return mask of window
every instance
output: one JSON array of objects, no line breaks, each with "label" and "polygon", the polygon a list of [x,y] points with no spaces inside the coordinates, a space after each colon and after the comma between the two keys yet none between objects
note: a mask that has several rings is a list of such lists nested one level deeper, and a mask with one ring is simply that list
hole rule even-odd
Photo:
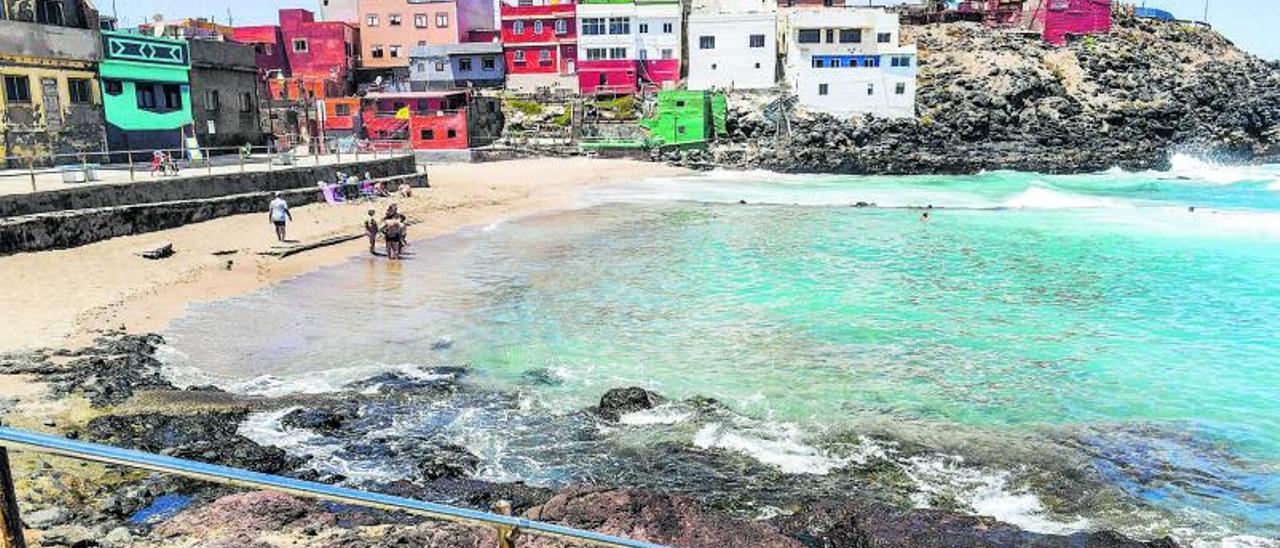
[{"label": "window", "polygon": [[895,95],[904,95],[906,91],[906,84],[901,82],[895,84]]},{"label": "window", "polygon": [[110,95],[120,95],[123,91],[123,84],[118,80],[103,80],[104,92]]},{"label": "window", "polygon": [[715,36],[700,36],[699,39],[699,49],[707,50],[711,49],[715,49]]},{"label": "window", "polygon": [[482,69],[486,71],[492,71],[496,69],[496,58],[491,56],[486,57],[482,58]]},{"label": "window", "polygon": [[835,29],[826,29],[826,43],[835,43]]},{"label": "window", "polygon": [[141,109],[156,109],[156,98],[154,85],[139,83],[135,84],[137,107]]},{"label": "window", "polygon": [[63,8],[61,1],[57,0],[47,0],[39,3],[37,17],[37,22],[45,24],[57,25],[59,26],[64,25]]},{"label": "window", "polygon": [[718,68],[718,64],[714,63],[711,66],[711,70],[717,70]]},{"label": "window", "polygon": [[516,21],[513,23],[512,30],[513,34],[520,36],[525,33],[525,26],[523,21]]},{"label": "window", "polygon": [[819,30],[815,29],[803,29],[798,32],[798,42],[803,44],[814,43],[821,43],[821,34]]},{"label": "window", "polygon": [[1055,11],[1066,10],[1070,8],[1070,4],[1069,0],[1051,0],[1050,5],[1050,9]]},{"label": "window", "polygon": [[820,96],[824,96],[828,95],[829,89],[828,84],[822,83],[824,84],[819,84],[818,93]]},{"label": "window", "polygon": [[608,19],[609,29],[609,34],[614,35],[626,35],[631,33],[630,26],[630,18],[626,17],[611,17]]},{"label": "window", "polygon": [[[239,109],[241,113],[249,113],[253,111],[253,95],[249,92],[242,92],[239,97]],[[346,105],[338,105],[341,106],[348,106]]]},{"label": "window", "polygon": [[453,139],[457,137],[457,130],[455,129],[448,129],[446,133],[448,139]]},{"label": "window", "polygon": [[859,43],[862,41],[861,34],[861,29],[841,29],[839,39],[840,43]]},{"label": "window", "polygon": [[615,59],[615,60],[627,58],[627,48],[623,47],[615,47],[609,49],[610,59]]},{"label": "window", "polygon": [[752,48],[761,48],[765,47],[766,36],[762,34],[754,34],[749,37],[749,46]]},{"label": "window", "polygon": [[375,27],[379,26],[379,17],[375,14],[371,14],[366,17],[366,26],[371,27]]},{"label": "window", "polygon": [[463,57],[458,60],[459,71],[468,72],[472,70],[473,63],[472,58],[468,57]]},{"label": "window", "polygon": [[568,27],[567,20],[563,19],[557,19],[555,22],[555,33],[561,35],[568,33]]},{"label": "window", "polygon": [[402,16],[398,14],[390,14],[388,17],[388,22],[390,26],[401,26],[402,22]]},{"label": "window", "polygon": [[294,53],[303,53],[309,51],[309,45],[307,39],[295,39],[292,43]]},{"label": "window", "polygon": [[425,141],[434,140],[434,131],[431,129],[421,129],[420,132],[420,139]]},{"label": "window", "polygon": [[643,61],[648,59],[648,54],[646,49],[639,49],[637,53],[638,53],[638,58]]},{"label": "window", "polygon": [[669,22],[663,23],[662,32],[665,34],[669,34],[673,33],[674,25],[675,24]]},{"label": "window", "polygon": [[346,56],[351,57],[354,53],[354,48],[352,42],[344,42],[344,48]]},{"label": "window", "polygon": [[812,59],[812,68],[823,68],[826,66],[824,58],[816,58],[816,57]]},{"label": "window", "polygon": [[584,18],[582,21],[582,33],[585,35],[601,35],[605,34],[605,20],[602,18]]},{"label": "window", "polygon": [[91,82],[87,79],[73,78],[67,78],[70,101],[72,103],[81,104],[90,103],[92,100]]},{"label": "window", "polygon": [[541,35],[544,31],[544,21],[538,20],[534,22],[533,30],[534,34]]},{"label": "window", "polygon": [[336,104],[335,107],[335,115],[340,116],[350,116],[350,105],[346,104]]},{"label": "window", "polygon": [[868,84],[867,87],[867,95],[872,97],[875,93],[875,85],[873,84]]},{"label": "window", "polygon": [[274,44],[264,44],[263,47],[265,54],[271,56],[269,55],[274,55]]},{"label": "window", "polygon": [[590,61],[599,60],[603,60],[607,58],[607,51],[603,48],[587,48],[586,53],[586,59]]},{"label": "window", "polygon": [[649,23],[638,23],[638,32],[642,34],[649,34]]},{"label": "window", "polygon": [[423,14],[415,14],[414,19],[414,24],[416,28],[428,28],[429,20],[427,14]]},{"label": "window", "polygon": [[398,58],[401,49],[400,45],[390,45],[388,49],[389,57],[394,58]]},{"label": "window", "polygon": [[754,64],[754,68],[756,69],[760,69],[761,67],[761,63],[757,62]]},{"label": "window", "polygon": [[540,62],[545,64],[550,63],[552,59],[551,50],[547,49],[542,49],[544,50],[540,50]]},{"label": "window", "polygon": [[434,65],[436,72],[444,72],[446,68],[446,63],[442,61],[437,61]]},{"label": "window", "polygon": [[370,51],[371,57],[376,58],[384,58],[383,45],[372,45]]},{"label": "window", "polygon": [[524,50],[515,50],[513,54],[513,61],[517,63],[521,63],[525,62],[525,54]]},{"label": "window", "polygon": [[674,58],[674,50],[670,48],[665,48],[661,50],[661,58],[665,60],[669,60]]},{"label": "window", "polygon": [[265,50],[265,44],[259,43],[254,43],[253,48],[256,54],[262,54],[266,53]]},{"label": "window", "polygon": [[181,87],[176,84],[164,84],[162,87],[164,102],[164,108],[171,110],[177,110],[182,108],[182,104]]},{"label": "window", "polygon": [[220,108],[219,94],[217,90],[204,91],[204,102],[206,111],[212,111],[217,112]]},{"label": "window", "polygon": [[4,76],[6,98],[9,103],[31,103],[29,79],[25,76]]},{"label": "window", "polygon": [[907,56],[896,56],[891,58],[891,67],[911,67],[911,58]]},{"label": "window", "polygon": [[877,43],[891,43],[892,39],[891,33],[877,33]]},{"label": "window", "polygon": [[449,28],[449,14],[446,12],[436,12],[436,28]]}]

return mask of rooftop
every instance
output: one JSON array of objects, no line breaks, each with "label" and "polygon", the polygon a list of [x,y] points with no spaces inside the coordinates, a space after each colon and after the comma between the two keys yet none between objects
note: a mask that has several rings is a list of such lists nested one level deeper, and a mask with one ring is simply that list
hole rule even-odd
[{"label": "rooftop", "polygon": [[499,42],[465,42],[454,44],[440,44],[415,47],[411,49],[410,57],[426,57],[467,54],[498,54],[503,52],[503,45]]}]

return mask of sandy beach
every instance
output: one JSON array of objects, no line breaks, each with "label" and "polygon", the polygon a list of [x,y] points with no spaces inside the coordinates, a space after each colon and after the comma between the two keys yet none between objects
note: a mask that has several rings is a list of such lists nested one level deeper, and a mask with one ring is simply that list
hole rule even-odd
[{"label": "sandy beach", "polygon": [[[160,330],[192,303],[212,301],[239,295],[368,252],[363,239],[283,258],[261,255],[276,243],[265,213],[229,217],[154,233],[118,238],[72,249],[0,257],[0,352],[84,344],[102,331],[123,328],[133,333]],[[394,200],[416,225],[411,230],[412,239],[430,238],[470,226],[575,206],[582,190],[598,185],[683,173],[679,168],[637,161],[574,159],[535,159],[482,164],[450,164],[427,166],[432,188],[420,190],[410,199],[384,199],[371,206],[381,212]],[[337,235],[360,233],[366,207],[359,205],[336,207],[320,204],[294,208],[295,222],[290,225],[289,238],[309,242]],[[172,242],[176,254],[168,259],[153,261],[142,258],[136,253]]]}]

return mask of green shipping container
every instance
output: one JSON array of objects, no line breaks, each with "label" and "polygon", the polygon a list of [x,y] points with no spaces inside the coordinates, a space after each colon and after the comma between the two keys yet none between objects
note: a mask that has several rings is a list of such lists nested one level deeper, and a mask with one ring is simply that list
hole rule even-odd
[{"label": "green shipping container", "polygon": [[702,145],[713,139],[715,128],[712,123],[713,102],[707,92],[695,91],[674,90],[659,92],[656,111],[653,117],[641,121],[642,126],[649,130],[652,139],[660,146],[677,146]]}]

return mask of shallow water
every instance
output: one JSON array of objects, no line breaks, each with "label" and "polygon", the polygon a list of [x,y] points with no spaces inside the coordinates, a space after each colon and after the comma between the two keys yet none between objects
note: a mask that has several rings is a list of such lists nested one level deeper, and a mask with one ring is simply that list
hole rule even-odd
[{"label": "shallow water", "polygon": [[[262,394],[330,391],[383,370],[420,371],[421,366],[469,364],[470,381],[517,398],[462,398],[420,409],[391,409],[387,432],[430,432],[461,443],[483,457],[485,476],[556,485],[615,472],[614,450],[671,442],[747,456],[766,468],[819,483],[877,458],[890,462],[909,480],[894,484],[917,506],[949,504],[1048,532],[1110,527],[1141,536],[1172,534],[1184,540],[1246,542],[1253,537],[1280,537],[1280,174],[1280,167],[1222,168],[1178,157],[1171,172],[1053,176],[996,172],[968,177],[841,177],[719,172],[696,177],[648,181],[596,191],[587,208],[470,230],[411,246],[414,258],[399,265],[361,258],[242,298],[198,307],[172,328],[170,364],[179,378]],[[675,399],[703,396],[723,401],[730,412],[705,414],[681,404],[632,417],[601,435],[610,443],[579,443],[588,424],[529,417],[564,416],[591,404],[609,387],[641,385]],[[277,431],[273,439],[348,472],[359,466],[394,475],[404,470],[325,449],[325,440]],[[272,417],[258,417],[255,435],[271,439]],[[934,206],[929,222],[905,207]],[[860,200],[879,208],[849,207]]]}]

